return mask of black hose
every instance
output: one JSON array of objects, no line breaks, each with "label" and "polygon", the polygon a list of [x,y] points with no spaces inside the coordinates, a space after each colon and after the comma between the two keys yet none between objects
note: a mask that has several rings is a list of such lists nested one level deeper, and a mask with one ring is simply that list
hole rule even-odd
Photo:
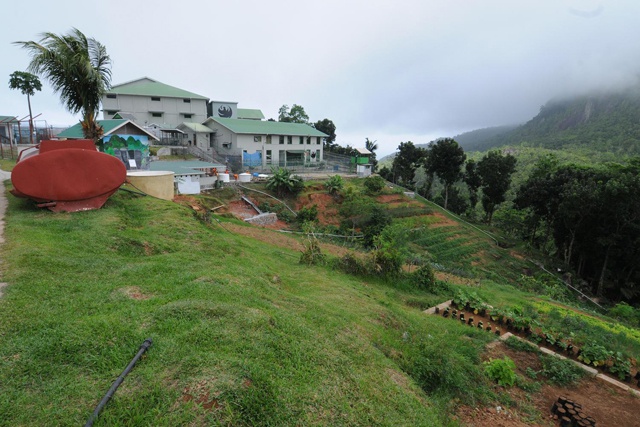
[{"label": "black hose", "polygon": [[126,376],[131,370],[142,355],[152,344],[152,338],[147,338],[140,347],[138,352],[125,369],[116,380],[106,394],[99,403],[85,425],[85,427],[91,427],[101,411],[111,398]]}]

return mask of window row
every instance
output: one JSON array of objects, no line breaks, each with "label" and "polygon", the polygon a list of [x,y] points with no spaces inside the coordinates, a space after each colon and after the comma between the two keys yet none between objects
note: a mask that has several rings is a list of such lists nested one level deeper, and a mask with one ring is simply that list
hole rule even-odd
[{"label": "window row", "polygon": [[[299,145],[304,144],[306,138],[306,144],[311,145],[313,138],[315,138],[315,144],[319,146],[322,142],[322,137],[313,137],[307,136],[308,137],[300,136],[295,136],[296,139]],[[285,136],[286,138],[287,144],[293,144],[294,136],[288,135],[290,136],[279,135],[279,144],[285,144]],[[267,135],[266,140],[266,144],[271,144],[271,135]],[[259,142],[259,140],[256,140],[254,136],[254,141]]]}]

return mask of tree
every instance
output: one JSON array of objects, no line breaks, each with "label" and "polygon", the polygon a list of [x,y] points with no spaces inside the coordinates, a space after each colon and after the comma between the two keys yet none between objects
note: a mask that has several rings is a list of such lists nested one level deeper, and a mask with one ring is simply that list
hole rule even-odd
[{"label": "tree", "polygon": [[478,201],[478,197],[477,192],[481,185],[482,181],[477,171],[477,164],[475,160],[469,159],[465,165],[465,171],[463,175],[463,180],[467,186],[469,193],[470,205],[472,212],[476,206]]},{"label": "tree", "polygon": [[426,155],[426,150],[416,146],[410,141],[406,142],[401,142],[398,148],[398,152],[393,161],[392,168],[394,183],[399,183],[406,187],[413,188],[412,180],[416,169],[423,161],[423,159]]},{"label": "tree", "polygon": [[309,117],[302,106],[295,104],[289,109],[288,105],[283,105],[279,110],[279,117],[278,122],[284,122],[309,124]]},{"label": "tree", "polygon": [[467,158],[464,151],[454,139],[446,138],[431,144],[428,151],[428,155],[425,158],[425,169],[427,173],[434,174],[444,182],[444,208],[447,209],[449,192],[453,184],[460,179],[461,173],[461,168]]},{"label": "tree", "polygon": [[104,132],[96,120],[103,95],[110,89],[111,73],[110,67],[111,61],[104,45],[93,38],[88,38],[74,27],[67,35],[58,35],[48,32],[41,34],[40,42],[30,41],[19,41],[14,43],[27,50],[32,58],[27,70],[47,79],[54,91],[59,94],[62,102],[71,114],[82,113],[81,121],[84,137],[93,140],[98,143]]},{"label": "tree", "polygon": [[516,158],[509,154],[505,156],[498,151],[491,151],[482,158],[478,164],[478,173],[482,180],[482,189],[483,193],[482,200],[482,204],[486,214],[487,223],[491,224],[492,217],[496,207],[505,200],[505,195],[511,183],[511,176],[515,170]]},{"label": "tree", "polygon": [[375,172],[377,168],[378,161],[377,160],[375,151],[378,149],[377,141],[372,141],[367,137],[365,141],[365,148],[372,153],[370,157],[370,162],[372,166],[372,172]]},{"label": "tree", "polygon": [[325,119],[315,122],[313,125],[314,128],[328,135],[328,137],[324,139],[324,149],[330,151],[335,144],[336,136],[336,127],[334,123],[329,119],[325,118]]},{"label": "tree", "polygon": [[30,96],[34,96],[35,91],[41,91],[42,85],[38,77],[30,73],[18,71],[16,71],[10,75],[9,88],[15,90],[20,90],[23,95],[27,95],[29,112],[29,117],[30,143],[33,144],[33,134],[34,130],[32,110],[30,100]]}]

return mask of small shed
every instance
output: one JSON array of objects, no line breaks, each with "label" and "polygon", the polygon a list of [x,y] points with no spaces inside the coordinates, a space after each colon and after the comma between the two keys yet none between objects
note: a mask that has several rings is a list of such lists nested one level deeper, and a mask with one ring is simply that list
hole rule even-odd
[{"label": "small shed", "polygon": [[358,177],[366,177],[371,175],[372,171],[372,166],[369,157],[372,153],[365,148],[355,148],[356,154],[351,159],[352,166],[355,166],[355,171]]}]

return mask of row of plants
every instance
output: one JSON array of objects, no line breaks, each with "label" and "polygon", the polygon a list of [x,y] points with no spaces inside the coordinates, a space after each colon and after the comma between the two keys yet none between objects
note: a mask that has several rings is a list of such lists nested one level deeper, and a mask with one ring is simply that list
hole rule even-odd
[{"label": "row of plants", "polygon": [[[553,325],[554,316],[547,316],[542,320],[536,310],[529,306],[525,307],[503,308],[491,306],[479,296],[475,291],[466,289],[458,289],[452,298],[451,309],[445,309],[443,316],[461,320],[471,325],[483,328],[489,331],[499,333],[501,327],[513,332],[522,334],[530,340],[576,359],[585,364],[610,373],[621,380],[628,382],[632,380],[632,368],[635,364],[633,359],[623,352],[613,348],[602,334],[593,333],[589,336],[577,335],[573,331],[566,333]],[[485,325],[468,315],[472,314],[491,319],[491,323]],[[640,374],[636,374],[634,378],[640,381]],[[468,313],[466,319],[464,312]]]}]

